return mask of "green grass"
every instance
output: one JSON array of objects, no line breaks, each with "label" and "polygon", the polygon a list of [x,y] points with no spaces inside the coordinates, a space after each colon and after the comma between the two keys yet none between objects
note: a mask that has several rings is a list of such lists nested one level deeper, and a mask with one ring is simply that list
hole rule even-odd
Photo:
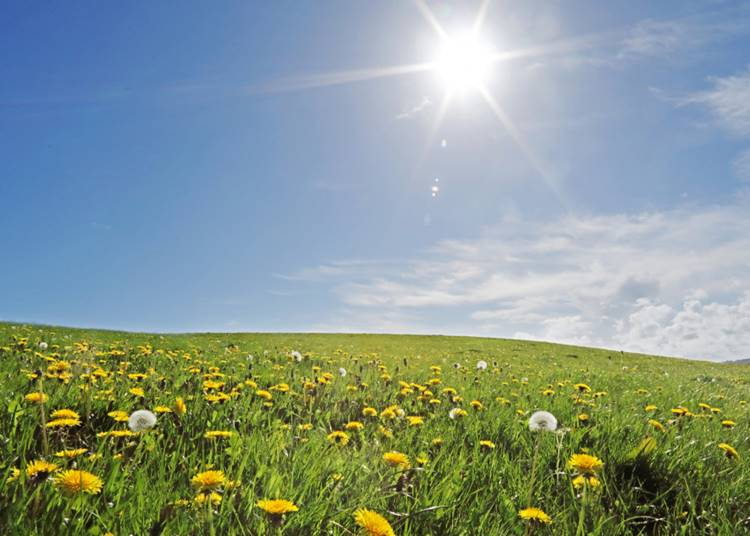
[{"label": "green grass", "polygon": [[[363,506],[383,514],[398,535],[617,534],[744,534],[750,532],[750,427],[747,402],[750,398],[750,366],[707,363],[525,341],[435,336],[256,334],[154,335],[22,325],[0,324],[0,526],[3,534],[335,534],[361,534],[352,513]],[[97,495],[64,496],[51,480],[25,478],[26,463],[43,458],[67,468],[76,466],[100,477],[104,488]],[[96,433],[128,427],[108,416],[109,411],[174,407],[176,396],[185,399],[187,414],[160,414],[156,428],[129,439],[98,438]],[[222,502],[214,508],[194,505],[193,475],[212,467],[241,485],[220,491]],[[601,486],[582,495],[573,488],[567,458],[582,451],[602,458]],[[254,504],[265,497],[292,500],[300,508],[276,525]],[[66,431],[41,427],[41,414],[68,407],[81,415],[81,424]],[[528,415],[539,409],[553,412],[566,432],[534,434],[527,429]],[[406,418],[363,417],[364,406],[382,410],[392,405],[425,419],[422,426],[409,426]],[[223,375],[214,378],[232,398],[220,404],[204,399],[203,380],[213,366]],[[326,435],[353,420],[365,423],[345,447],[330,444]],[[529,504],[541,508],[554,519],[550,526],[526,525],[517,512]],[[409,455],[413,468],[404,471],[386,465],[381,456],[392,449]],[[290,392],[274,390],[271,408],[254,391],[288,383]],[[54,456],[55,451],[85,447],[88,453],[68,462]],[[46,376],[61,360],[69,364],[67,380]],[[26,401],[24,395],[42,389],[49,398],[43,406]],[[209,430],[234,431],[230,439],[206,440],[202,435]],[[727,458],[717,444],[728,443],[739,451],[740,460]],[[413,386],[402,395],[400,381],[430,389],[432,395],[419,399],[420,387]],[[454,406],[464,408],[469,415],[452,421],[447,415]],[[673,417],[671,408],[686,406],[695,416]],[[637,451],[645,437],[655,438],[654,450]],[[593,392],[578,394],[575,383],[587,383]],[[315,381],[328,371],[333,377],[327,386]],[[665,425],[662,433],[647,423],[650,417]],[[143,399],[128,392],[138,385],[146,392]],[[306,356],[299,364],[290,355],[295,349]],[[530,478],[537,441],[538,447],[534,482]],[[475,370],[479,359],[490,364],[485,372]],[[733,429],[721,427],[723,418],[737,422]],[[482,449],[480,440],[491,440],[497,448]],[[587,425],[577,422],[581,412],[590,415]],[[441,391],[454,387],[461,401]],[[381,434],[381,425],[392,431],[392,439]],[[130,379],[132,372],[148,375],[142,380]],[[484,409],[472,409],[471,400],[479,400]],[[314,390],[305,390],[304,381],[316,383]],[[300,431],[297,425],[310,423],[313,429]],[[722,411],[702,410],[700,402]],[[22,475],[10,483],[14,468]],[[646,413],[647,403],[659,408]]]}]

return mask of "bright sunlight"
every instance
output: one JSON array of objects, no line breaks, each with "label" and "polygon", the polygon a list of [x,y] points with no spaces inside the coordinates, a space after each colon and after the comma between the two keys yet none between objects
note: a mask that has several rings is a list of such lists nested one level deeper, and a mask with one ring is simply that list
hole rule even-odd
[{"label": "bright sunlight", "polygon": [[436,69],[449,91],[461,93],[470,90],[478,90],[487,82],[490,72],[490,66],[492,62],[492,51],[490,47],[481,42],[478,36],[474,33],[466,33],[451,37],[446,37],[436,63]]}]

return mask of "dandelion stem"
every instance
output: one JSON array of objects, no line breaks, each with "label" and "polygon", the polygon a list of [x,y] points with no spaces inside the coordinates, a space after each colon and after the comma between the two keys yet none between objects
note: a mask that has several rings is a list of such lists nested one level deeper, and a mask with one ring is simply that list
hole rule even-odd
[{"label": "dandelion stem", "polygon": [[578,524],[576,532],[576,536],[586,536],[585,521],[587,505],[587,494],[588,482],[584,480],[581,507],[579,511],[579,517]]},{"label": "dandelion stem", "polygon": [[43,375],[40,371],[38,384],[39,386],[39,392],[42,393],[42,398],[39,405],[40,409],[41,431],[42,438],[43,450],[45,457],[49,456],[49,446],[46,425],[46,418],[44,402]]},{"label": "dandelion stem", "polygon": [[555,475],[556,479],[556,484],[559,484],[560,472],[560,459],[563,440],[563,434],[559,432],[556,436],[556,444],[557,448],[556,459]]},{"label": "dandelion stem", "polygon": [[536,433],[536,438],[532,462],[531,473],[529,483],[529,490],[527,496],[527,506],[530,507],[532,506],[532,498],[535,480],[536,470],[538,455],[540,441],[542,433]]}]

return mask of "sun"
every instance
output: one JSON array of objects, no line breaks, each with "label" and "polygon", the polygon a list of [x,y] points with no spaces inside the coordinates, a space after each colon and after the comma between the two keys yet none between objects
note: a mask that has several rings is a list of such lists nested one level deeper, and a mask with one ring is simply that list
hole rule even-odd
[{"label": "sun", "polygon": [[480,90],[488,80],[492,61],[492,51],[489,46],[483,43],[475,33],[469,32],[453,36],[448,36],[444,40],[434,68],[449,91],[461,93],[471,90]]}]

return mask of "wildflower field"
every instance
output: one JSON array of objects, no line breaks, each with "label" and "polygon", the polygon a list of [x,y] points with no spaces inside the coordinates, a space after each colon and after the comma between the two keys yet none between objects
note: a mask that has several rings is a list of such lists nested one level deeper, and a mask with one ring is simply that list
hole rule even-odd
[{"label": "wildflower field", "polygon": [[522,341],[432,336],[241,334],[152,335],[0,324],[0,534],[237,534],[364,535],[663,534],[750,534],[750,366],[716,364]]}]

